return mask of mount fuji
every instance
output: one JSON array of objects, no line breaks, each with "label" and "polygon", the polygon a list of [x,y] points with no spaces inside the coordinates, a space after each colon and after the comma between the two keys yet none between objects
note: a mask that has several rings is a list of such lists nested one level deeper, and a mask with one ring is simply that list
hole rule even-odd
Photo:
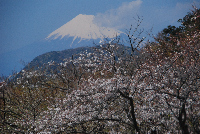
[{"label": "mount fuji", "polygon": [[120,31],[112,28],[105,27],[101,27],[94,23],[94,20],[95,16],[91,15],[86,15],[80,14],[73,19],[59,28],[48,35],[45,39],[46,41],[51,42],[58,42],[59,45],[63,44],[64,45],[58,47],[61,47],[63,49],[73,48],[85,46],[91,46],[91,45],[99,43],[100,40],[101,42],[106,39],[111,39],[116,37],[123,33],[123,32]]},{"label": "mount fuji", "polygon": [[0,59],[3,66],[0,67],[1,72],[0,73],[6,75],[11,74],[11,70],[20,71],[24,66],[21,61],[25,62],[25,64],[33,60],[35,57],[48,52],[53,51],[59,51],[74,48],[88,46],[92,46],[95,44],[99,44],[99,42],[108,41],[124,33],[116,29],[106,27],[98,26],[98,25],[94,23],[95,16],[91,15],[86,15],[80,14],[56,30],[51,33],[44,39],[33,43],[17,50],[12,51],[8,53],[0,55]]},{"label": "mount fuji", "polygon": [[[51,51],[59,51],[67,49],[75,48],[79,47],[92,46],[95,44],[98,44],[105,41],[109,41],[123,34],[124,33],[116,29],[105,27],[98,26],[98,25],[94,23],[95,16],[93,15],[86,15],[80,14],[73,18],[73,19],[62,26],[48,35],[45,39],[41,41],[42,45],[38,46],[40,47],[40,51],[44,51],[39,54],[42,54]],[[45,47],[42,50],[41,48]]]},{"label": "mount fuji", "polygon": [[77,39],[79,40],[78,44],[79,43],[83,40],[89,40],[93,39],[94,40],[99,39],[103,40],[105,38],[113,38],[121,34],[122,33],[121,31],[110,28],[102,27],[97,26],[93,21],[95,16],[91,15],[84,15],[80,14],[73,19],[50,34],[48,36],[46,39],[48,40],[63,39],[63,38],[68,39],[69,37],[73,37],[73,40],[70,46],[72,47],[73,42]]},{"label": "mount fuji", "polygon": [[94,23],[94,20],[95,16],[91,15],[84,15],[80,14],[74,18],[70,21],[51,33],[44,39],[31,45],[30,47],[32,47],[31,50],[32,51],[36,50],[33,55],[37,56],[46,52],[55,51],[60,51],[62,50],[74,48],[88,46],[92,46],[95,44],[99,44],[99,42],[108,41],[112,40],[114,38],[124,33],[120,31],[112,28],[98,26],[98,25]]}]

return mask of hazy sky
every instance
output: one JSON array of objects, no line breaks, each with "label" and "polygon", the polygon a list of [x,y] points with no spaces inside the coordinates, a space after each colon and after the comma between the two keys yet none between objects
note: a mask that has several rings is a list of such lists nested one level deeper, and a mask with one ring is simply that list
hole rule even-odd
[{"label": "hazy sky", "polygon": [[[156,33],[169,25],[174,25],[178,26],[177,20],[184,17],[192,8],[192,4],[195,3],[198,8],[200,7],[200,0],[193,1],[195,0],[134,0],[136,1],[128,0],[0,0],[0,54],[8,52],[23,47],[48,36],[52,32],[66,23],[78,15],[78,14],[95,15],[95,22],[102,26],[108,26],[114,28],[121,29],[119,30],[124,31],[130,27],[130,25],[135,23],[133,17],[137,18],[137,15],[141,17],[143,16],[143,27],[147,30],[153,26],[153,34],[157,34]],[[1,63],[1,57],[0,60]]]}]

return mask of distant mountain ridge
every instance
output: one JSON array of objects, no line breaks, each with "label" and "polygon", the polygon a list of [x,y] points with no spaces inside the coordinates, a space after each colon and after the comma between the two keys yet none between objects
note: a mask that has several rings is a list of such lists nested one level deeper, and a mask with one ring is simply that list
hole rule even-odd
[{"label": "distant mountain ridge", "polygon": [[[31,61],[24,69],[29,69],[45,66],[43,65],[48,65],[48,63],[53,63],[51,62],[58,64],[65,62],[65,59],[69,59],[73,57],[72,56],[75,58],[79,58],[75,55],[78,55],[86,52],[87,50],[87,53],[94,53],[96,49],[97,50],[101,50],[100,44],[96,46],[92,47],[80,47],[72,49],[70,49],[59,51],[54,51],[48,52],[38,56]],[[117,54],[121,54],[122,52],[128,54],[132,53],[131,52],[131,47],[129,47],[122,45],[117,44],[117,45],[120,49],[119,50],[115,52],[117,56]],[[138,53],[133,53],[136,54]]]},{"label": "distant mountain ridge", "polygon": [[24,69],[26,69],[34,67],[40,66],[40,67],[49,62],[51,62],[60,63],[64,61],[64,59],[66,59],[72,57],[72,55],[75,55],[80,53],[86,51],[86,50],[90,52],[91,50],[92,52],[92,47],[80,47],[78,48],[70,49],[59,51],[53,51],[45,53],[34,58]]}]

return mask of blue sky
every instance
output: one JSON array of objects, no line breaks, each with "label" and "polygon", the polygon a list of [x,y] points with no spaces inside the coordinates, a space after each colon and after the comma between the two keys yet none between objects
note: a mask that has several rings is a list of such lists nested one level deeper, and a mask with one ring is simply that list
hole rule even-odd
[{"label": "blue sky", "polygon": [[[15,50],[30,44],[41,39],[44,39],[49,34],[69,21],[78,15],[78,14],[95,15],[95,20],[98,24],[103,26],[107,26],[120,29],[122,31],[124,31],[130,27],[130,25],[135,23],[133,17],[142,16],[144,20],[141,26],[146,30],[150,29],[153,25],[153,34],[157,34],[156,33],[169,25],[173,25],[178,26],[177,20],[184,17],[192,8],[192,4],[195,3],[198,8],[200,7],[200,0],[134,0],[136,1],[130,0],[0,0],[0,54],[4,54],[13,50]],[[0,73],[4,73],[1,69]]]}]

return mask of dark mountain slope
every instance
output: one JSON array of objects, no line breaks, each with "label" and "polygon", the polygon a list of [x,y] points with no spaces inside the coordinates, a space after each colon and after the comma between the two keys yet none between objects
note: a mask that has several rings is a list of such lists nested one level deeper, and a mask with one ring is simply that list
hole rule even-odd
[{"label": "dark mountain slope", "polygon": [[[31,62],[23,69],[34,68],[40,67],[50,62],[59,63],[65,62],[64,61],[64,59],[67,59],[72,57],[73,54],[74,58],[77,58],[76,55],[83,53],[87,50],[88,53],[94,53],[94,52],[99,50],[103,48],[101,47],[98,45],[99,46],[91,47],[81,47],[73,49],[69,49],[61,51],[54,51],[48,52],[38,56],[31,61]],[[123,53],[130,54],[131,52],[131,48],[123,45],[118,45],[119,49],[115,52],[117,56],[118,55]]]}]

